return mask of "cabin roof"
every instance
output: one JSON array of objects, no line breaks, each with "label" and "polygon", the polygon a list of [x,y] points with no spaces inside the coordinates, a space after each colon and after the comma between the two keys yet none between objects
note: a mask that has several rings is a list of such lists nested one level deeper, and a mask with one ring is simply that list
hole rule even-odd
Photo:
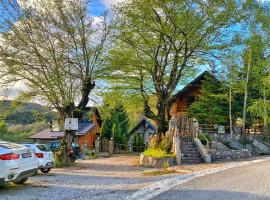
[{"label": "cabin roof", "polygon": [[144,117],[135,125],[135,126],[134,128],[130,130],[129,134],[132,134],[139,129],[142,125],[146,124],[145,128],[149,128],[153,130],[155,132],[156,132],[156,128],[155,125],[154,125],[150,122]]},{"label": "cabin roof", "polygon": [[206,76],[215,78],[214,75],[212,75],[209,71],[205,71],[202,73],[192,81],[188,84],[182,89],[173,96],[173,98],[172,102],[173,102],[178,98],[185,95],[190,89],[190,88],[195,86],[201,84],[202,80],[205,80]]},{"label": "cabin roof", "polygon": [[[31,139],[54,139],[63,138],[64,134],[64,131],[53,131],[49,128],[46,129],[41,131],[36,134],[29,137]],[[82,136],[88,133],[91,129],[95,127],[95,125],[91,122],[86,122],[84,123],[79,123],[78,131],[76,132],[76,136]]]}]

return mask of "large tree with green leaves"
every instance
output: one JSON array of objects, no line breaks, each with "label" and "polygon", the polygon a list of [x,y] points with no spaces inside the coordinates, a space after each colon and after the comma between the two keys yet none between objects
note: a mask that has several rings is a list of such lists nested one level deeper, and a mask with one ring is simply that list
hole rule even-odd
[{"label": "large tree with green leaves", "polygon": [[[156,122],[159,133],[166,133],[168,126],[168,121],[170,118],[170,109],[174,93],[179,82],[186,76],[193,72],[194,67],[204,63],[218,51],[223,49],[229,41],[226,35],[226,29],[235,23],[235,17],[237,13],[237,5],[234,0],[206,0],[137,0],[132,0],[124,3],[120,4],[114,8],[114,22],[116,43],[111,52],[109,60],[114,73],[108,75],[109,78],[117,79],[119,85],[133,92],[139,92],[143,98],[145,115]],[[150,107],[149,100],[152,96],[156,99],[156,103],[154,107]]]},{"label": "large tree with green leaves", "polygon": [[[61,118],[74,116],[81,118],[83,110],[89,101],[89,94],[95,87],[95,82],[100,76],[103,70],[102,59],[105,44],[108,33],[106,24],[104,19],[99,25],[95,24],[94,19],[89,12],[89,0],[83,0],[78,1],[70,0],[60,0],[36,1],[32,4],[22,1],[5,0],[0,2],[0,24],[1,31],[0,38],[1,44],[0,48],[1,80],[1,84],[9,86],[17,81],[21,81],[28,87],[25,91],[21,93],[21,96],[43,102],[48,104],[60,114]],[[66,132],[63,142],[64,146],[70,146],[74,135],[74,131],[70,132]]]}]

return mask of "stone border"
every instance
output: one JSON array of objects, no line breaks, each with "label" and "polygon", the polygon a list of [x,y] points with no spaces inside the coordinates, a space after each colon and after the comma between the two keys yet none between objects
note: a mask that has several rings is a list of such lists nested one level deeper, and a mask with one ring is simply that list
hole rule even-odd
[{"label": "stone border", "polygon": [[149,200],[155,197],[164,192],[168,191],[174,187],[185,183],[197,178],[216,173],[229,169],[237,167],[245,166],[253,164],[261,163],[263,162],[270,161],[270,157],[266,157],[268,158],[264,158],[250,161],[237,162],[228,164],[225,164],[224,166],[211,169],[204,170],[197,172],[189,174],[177,176],[172,178],[165,179],[142,189],[137,191],[130,196],[129,196],[125,199],[132,200]]},{"label": "stone border", "polygon": [[174,166],[175,164],[175,157],[158,158],[156,158],[144,155],[142,152],[140,155],[140,165],[144,166],[142,167],[156,168],[160,168],[164,167],[164,163],[167,163],[167,166],[166,167]]}]

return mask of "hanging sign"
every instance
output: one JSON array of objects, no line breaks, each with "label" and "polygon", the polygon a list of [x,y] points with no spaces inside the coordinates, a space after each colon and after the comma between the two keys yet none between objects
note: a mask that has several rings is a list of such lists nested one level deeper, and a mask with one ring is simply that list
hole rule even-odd
[{"label": "hanging sign", "polygon": [[78,130],[78,118],[65,118],[65,127],[64,125],[65,130]]}]

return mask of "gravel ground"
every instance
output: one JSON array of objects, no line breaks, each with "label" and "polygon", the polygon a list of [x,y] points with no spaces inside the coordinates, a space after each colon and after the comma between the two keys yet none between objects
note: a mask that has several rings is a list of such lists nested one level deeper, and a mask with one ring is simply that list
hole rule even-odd
[{"label": "gravel ground", "polygon": [[204,200],[266,200],[270,200],[270,161],[266,162],[231,169],[222,172],[210,175],[196,179],[182,185],[177,186],[170,190],[155,197],[155,199],[162,200]]},{"label": "gravel ground", "polygon": [[139,156],[127,156],[119,156],[108,158],[103,158],[92,160],[82,161],[76,161],[75,165],[71,167],[63,169],[53,169],[49,174],[43,174],[39,173],[37,176],[33,177],[23,186],[16,186],[12,184],[0,188],[0,200],[53,200],[86,199],[122,199],[136,191],[155,182],[175,175],[158,176],[154,177],[145,176],[142,174],[143,168],[138,165],[137,161],[139,160]]}]

